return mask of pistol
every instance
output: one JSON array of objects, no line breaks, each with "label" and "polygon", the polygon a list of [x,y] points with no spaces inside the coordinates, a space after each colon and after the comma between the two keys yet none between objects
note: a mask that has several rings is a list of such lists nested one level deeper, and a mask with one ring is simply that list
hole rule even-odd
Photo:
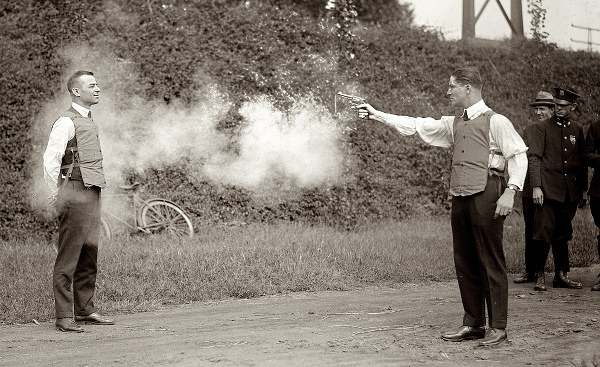
[{"label": "pistol", "polygon": [[338,116],[337,107],[337,99],[338,97],[342,98],[348,102],[353,106],[357,106],[358,105],[366,102],[365,98],[360,97],[352,95],[341,93],[343,92],[338,92],[335,97],[334,100],[334,112],[336,116]]},{"label": "pistol", "polygon": [[342,98],[348,101],[354,106],[358,105],[359,104],[365,103],[365,98],[360,97],[352,95],[341,93],[343,92],[338,92],[337,95]]}]

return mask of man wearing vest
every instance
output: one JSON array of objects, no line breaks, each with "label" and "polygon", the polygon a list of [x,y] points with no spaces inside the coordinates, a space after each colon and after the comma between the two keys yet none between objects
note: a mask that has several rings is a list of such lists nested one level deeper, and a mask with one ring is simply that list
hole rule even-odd
[{"label": "man wearing vest", "polygon": [[[464,67],[453,72],[450,78],[447,96],[454,107],[460,108],[460,116],[443,116],[438,120],[431,118],[418,118],[388,114],[377,110],[368,104],[358,105],[359,117],[373,119],[390,125],[403,135],[418,133],[425,142],[434,146],[453,148],[453,153],[450,192],[452,196],[452,208],[451,219],[455,265],[464,312],[463,325],[458,331],[441,335],[444,340],[459,341],[483,338],[479,346],[493,346],[507,340],[508,281],[502,243],[504,218],[513,210],[515,192],[522,189],[527,169],[527,148],[509,120],[505,117],[492,111],[483,101],[481,92],[483,83],[479,71],[473,67]],[[490,328],[486,332],[486,305]],[[506,172],[509,177],[508,186],[505,180]]]},{"label": "man wearing vest", "polygon": [[[534,289],[538,291],[545,291],[546,289],[542,278],[539,282],[536,277],[536,259],[537,251],[533,239],[534,217],[535,205],[533,201],[533,190],[530,183],[530,176],[528,171],[521,196],[522,200],[523,217],[525,224],[525,273],[521,276],[514,279],[514,283],[518,283],[536,282]],[[552,94],[544,91],[540,91],[535,100],[530,106],[534,108],[534,112],[538,122],[551,118],[554,114],[554,103]],[[526,145],[529,146],[531,137],[535,128],[535,122],[526,126],[523,133],[523,139]]]},{"label": "man wearing vest", "polygon": [[568,243],[573,233],[572,222],[578,207],[585,205],[584,193],[588,185],[587,167],[583,164],[584,132],[580,124],[571,120],[570,116],[575,107],[578,96],[575,92],[555,87],[554,101],[555,105],[555,116],[537,124],[530,141],[528,156],[531,182],[533,189],[533,199],[535,204],[534,235],[537,251],[536,280],[536,288],[544,288],[544,269],[550,247],[552,248],[555,270],[555,276],[553,280],[553,287],[582,289],[581,283],[572,281],[566,276],[570,269]]},{"label": "man wearing vest", "polygon": [[67,87],[72,99],[71,108],[55,121],[50,134],[48,145],[43,157],[44,163],[44,177],[50,191],[49,205],[59,213],[59,228],[58,251],[53,272],[53,290],[55,301],[56,329],[66,332],[81,332],[85,330],[75,322],[102,325],[111,325],[115,323],[99,314],[93,302],[97,271],[97,258],[100,229],[100,194],[105,185],[102,163],[102,154],[98,134],[98,128],[91,116],[90,106],[98,103],[100,90],[92,73],[87,71],[78,71],[69,78]]}]

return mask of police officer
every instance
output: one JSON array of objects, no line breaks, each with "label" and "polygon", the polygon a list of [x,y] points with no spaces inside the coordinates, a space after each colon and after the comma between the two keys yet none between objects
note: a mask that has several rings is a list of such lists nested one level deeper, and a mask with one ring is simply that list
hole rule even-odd
[{"label": "police officer", "polygon": [[537,253],[536,260],[536,289],[545,290],[544,269],[550,246],[552,248],[555,267],[555,276],[553,280],[553,287],[581,289],[582,285],[569,279],[567,274],[570,269],[568,247],[568,241],[572,239],[572,222],[578,207],[585,205],[584,192],[587,188],[587,169],[583,162],[584,134],[582,126],[571,119],[571,113],[575,108],[579,95],[572,91],[561,88],[555,88],[554,100],[555,106],[555,116],[536,124],[530,141],[529,152],[529,169],[535,207],[534,230],[533,238],[536,242]]},{"label": "police officer", "polygon": [[[533,192],[530,182],[529,171],[525,179],[523,190],[521,195],[522,199],[522,206],[525,225],[525,273],[514,279],[514,283],[523,283],[532,282],[536,280],[535,276],[536,272],[536,250],[533,241],[534,213]],[[541,90],[537,95],[535,101],[529,105],[533,107],[536,118],[536,122],[544,121],[554,115],[554,103],[552,94]],[[523,135],[523,139],[526,145],[530,145],[529,141],[535,127],[535,122],[526,126]],[[543,289],[535,289],[538,290],[546,290],[544,285]]]}]

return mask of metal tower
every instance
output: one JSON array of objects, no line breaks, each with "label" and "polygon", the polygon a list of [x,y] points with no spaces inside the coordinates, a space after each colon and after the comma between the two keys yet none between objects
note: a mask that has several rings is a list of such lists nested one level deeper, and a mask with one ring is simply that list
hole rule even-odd
[{"label": "metal tower", "polygon": [[[475,30],[475,26],[490,0],[485,0],[485,2],[477,14],[475,14],[475,0],[463,0],[463,14],[462,37],[464,39],[469,39],[476,38]],[[496,0],[496,1],[504,17],[512,31],[512,38],[524,37],[522,9],[522,0],[511,0],[511,16],[509,17],[500,0]]]}]

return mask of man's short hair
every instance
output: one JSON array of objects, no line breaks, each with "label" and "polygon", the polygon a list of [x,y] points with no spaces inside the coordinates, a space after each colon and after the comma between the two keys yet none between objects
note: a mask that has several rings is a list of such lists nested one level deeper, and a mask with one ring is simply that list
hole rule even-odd
[{"label": "man's short hair", "polygon": [[72,88],[74,88],[76,83],[81,76],[85,75],[89,75],[93,76],[93,73],[89,71],[80,70],[76,72],[68,79],[67,85],[67,89],[71,94],[72,92]]},{"label": "man's short hair", "polygon": [[479,71],[476,67],[469,66],[463,67],[457,69],[450,75],[454,77],[456,82],[462,85],[466,85],[468,84],[475,88],[480,89],[483,87],[483,80]]}]

